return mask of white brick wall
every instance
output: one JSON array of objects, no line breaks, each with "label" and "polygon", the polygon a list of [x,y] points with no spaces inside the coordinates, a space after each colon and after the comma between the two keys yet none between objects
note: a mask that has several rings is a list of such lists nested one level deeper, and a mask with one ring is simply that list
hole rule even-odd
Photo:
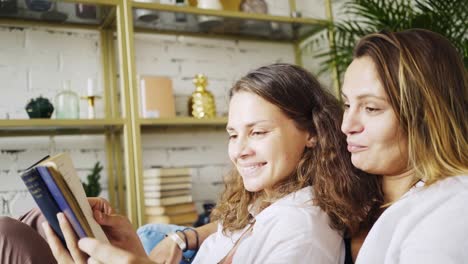
[{"label": "white brick wall", "polygon": [[[74,91],[81,95],[86,94],[86,78],[91,77],[97,81],[97,93],[102,93],[102,73],[100,63],[99,33],[95,31],[71,30],[64,31],[39,28],[24,28],[0,26],[0,81],[2,79],[0,103],[0,118],[8,118],[16,119],[27,118],[24,108],[29,99],[42,95],[52,100],[59,91],[64,80],[71,80]],[[137,74],[163,75],[172,77],[176,99],[176,110],[179,115],[187,115],[186,102],[193,89],[192,78],[197,73],[205,73],[209,79],[208,89],[215,94],[218,114],[224,116],[227,112],[227,102],[226,93],[235,80],[251,69],[266,64],[276,62],[294,62],[294,54],[292,45],[249,41],[241,41],[147,34],[138,34],[135,38],[135,50]],[[230,167],[226,151],[227,137],[223,128],[211,129],[201,128],[184,130],[169,128],[142,135],[143,163],[144,168],[155,166],[193,166],[196,170],[193,190],[195,199],[200,207],[201,202],[215,200],[221,187],[221,179]],[[85,178],[95,161],[100,161],[105,167],[104,136],[83,136],[30,137],[20,137],[0,138],[0,214],[20,215],[35,205],[18,177],[18,170],[24,169],[43,155],[67,151],[71,153],[80,177]],[[286,1],[268,1],[272,13],[284,15],[289,13]],[[80,106],[80,117],[85,118],[87,114],[86,104],[83,100]],[[103,104],[97,101],[97,117],[103,117]],[[298,8],[311,8],[307,0],[298,1]],[[106,166],[103,173],[102,185],[107,189]],[[313,8],[323,10],[321,2],[316,0]],[[309,58],[305,64],[315,65]],[[107,197],[107,190],[102,196]],[[307,15],[311,13],[303,11]]]}]

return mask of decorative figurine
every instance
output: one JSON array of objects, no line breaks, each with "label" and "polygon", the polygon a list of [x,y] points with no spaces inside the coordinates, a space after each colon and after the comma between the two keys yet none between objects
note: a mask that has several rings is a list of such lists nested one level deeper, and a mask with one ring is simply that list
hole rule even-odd
[{"label": "decorative figurine", "polygon": [[52,104],[48,99],[41,96],[37,97],[39,98],[31,99],[25,108],[29,117],[32,118],[50,118],[54,110],[54,108]]},{"label": "decorative figurine", "polygon": [[212,118],[216,116],[216,109],[214,97],[212,93],[206,90],[207,82],[207,78],[202,74],[197,74],[192,82],[195,84],[196,88],[195,92],[193,92],[189,100],[189,110],[188,108],[189,115],[199,119],[206,118]]}]

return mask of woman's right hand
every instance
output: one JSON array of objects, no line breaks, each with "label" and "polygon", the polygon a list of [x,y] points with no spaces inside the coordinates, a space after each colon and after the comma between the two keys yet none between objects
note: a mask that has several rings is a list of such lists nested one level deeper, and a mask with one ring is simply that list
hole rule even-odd
[{"label": "woman's right hand", "polygon": [[167,237],[160,242],[159,242],[155,248],[150,252],[149,257],[152,261],[154,261],[158,263],[177,264],[181,261],[182,257],[182,251],[179,247],[175,241],[168,237]]},{"label": "woman's right hand", "polygon": [[145,256],[146,254],[139,238],[133,226],[127,217],[121,215],[115,214],[109,202],[102,198],[87,198],[93,210],[94,217],[98,224],[100,224],[107,237],[112,245],[141,256]]},{"label": "woman's right hand", "polygon": [[107,214],[109,215],[114,213],[115,212],[109,202],[103,198],[97,197],[91,197],[87,199],[93,211],[99,211],[105,214]]}]

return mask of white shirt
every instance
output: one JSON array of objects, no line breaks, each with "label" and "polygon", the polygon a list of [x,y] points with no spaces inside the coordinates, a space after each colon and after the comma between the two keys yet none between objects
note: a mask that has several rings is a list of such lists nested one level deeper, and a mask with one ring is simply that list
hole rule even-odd
[{"label": "white shirt", "polygon": [[377,221],[366,238],[356,260],[357,264],[373,264],[377,263],[388,264],[398,263],[403,264],[409,263],[413,264],[422,263],[427,264],[436,263],[440,264],[463,263],[468,263],[468,176],[450,177],[435,183],[429,187],[417,186],[412,189],[399,200],[388,208]]},{"label": "white shirt", "polygon": [[[345,254],[343,240],[341,234],[329,226],[329,216],[318,207],[312,204],[313,195],[311,187],[307,187],[288,195],[278,200],[255,216],[255,222],[251,235],[242,240],[233,258],[233,263],[249,264],[254,263],[316,263],[321,264],[334,263],[343,263]],[[201,263],[206,264],[217,263],[226,256],[245,229],[235,232],[230,236],[225,236],[222,232],[222,226],[218,225],[218,231],[211,235],[203,242],[193,263],[196,264]]]}]

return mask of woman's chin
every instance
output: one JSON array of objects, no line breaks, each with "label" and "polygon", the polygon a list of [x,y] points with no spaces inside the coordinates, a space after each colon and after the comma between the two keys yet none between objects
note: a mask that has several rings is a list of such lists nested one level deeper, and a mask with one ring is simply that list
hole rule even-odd
[{"label": "woman's chin", "polygon": [[244,187],[247,191],[252,192],[258,192],[262,190],[263,190],[263,186],[260,186],[256,184],[245,184],[244,182]]}]

